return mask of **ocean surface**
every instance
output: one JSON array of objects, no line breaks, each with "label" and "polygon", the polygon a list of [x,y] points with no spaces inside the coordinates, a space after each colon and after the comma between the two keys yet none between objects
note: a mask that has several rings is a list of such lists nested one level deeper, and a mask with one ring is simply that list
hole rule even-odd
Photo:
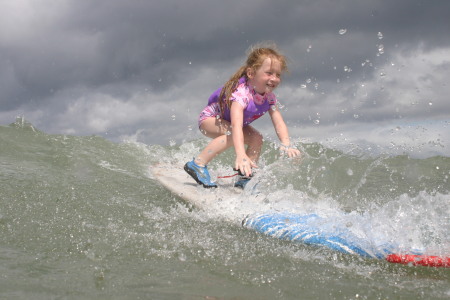
[{"label": "ocean surface", "polygon": [[[161,186],[151,175],[151,165],[162,163],[181,164],[196,155],[207,143],[204,138],[170,146],[148,145],[131,141],[118,143],[96,136],[47,135],[20,118],[16,123],[0,127],[0,299],[450,299],[450,268],[434,268],[399,265],[271,238],[242,227],[242,215],[252,211],[283,211],[297,213],[313,213],[329,219],[368,239],[374,245],[389,243],[399,252],[420,251],[434,255],[450,255],[450,158],[440,155],[417,158],[380,151],[345,151],[315,143],[297,143],[304,154],[301,159],[280,159],[275,144],[266,142],[255,180],[263,199],[259,205],[246,206],[245,193],[205,210],[196,209]],[[214,177],[232,174],[233,152],[228,150],[209,166]]]}]

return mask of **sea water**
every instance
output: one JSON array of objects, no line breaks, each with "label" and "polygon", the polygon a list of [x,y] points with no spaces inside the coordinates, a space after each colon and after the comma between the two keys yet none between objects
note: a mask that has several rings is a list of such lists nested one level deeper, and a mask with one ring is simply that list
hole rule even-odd
[{"label": "sea water", "polygon": [[[203,210],[193,207],[161,186],[151,175],[151,166],[160,163],[181,164],[196,155],[207,143],[203,138],[172,146],[148,145],[132,142],[114,143],[98,136],[49,135],[22,121],[6,126],[0,126],[0,299],[450,299],[450,269],[406,266],[339,253],[331,250],[275,239],[244,228],[240,224],[242,216],[253,211],[280,211],[317,214],[344,226],[375,244],[391,243],[400,251],[420,250],[429,254],[450,255],[449,184],[450,158],[445,156],[411,157],[406,154],[398,155],[347,152],[315,143],[302,143],[298,145],[304,154],[301,159],[280,159],[275,145],[265,143],[258,171],[252,184],[261,196],[260,204],[247,205],[245,190],[242,195]],[[227,151],[209,166],[214,178],[232,174],[233,152]]]}]

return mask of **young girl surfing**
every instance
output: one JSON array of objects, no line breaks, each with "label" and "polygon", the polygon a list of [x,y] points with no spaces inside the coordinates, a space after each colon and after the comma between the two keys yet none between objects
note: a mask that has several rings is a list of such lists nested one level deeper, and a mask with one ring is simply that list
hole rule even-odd
[{"label": "young girl surfing", "polygon": [[184,169],[190,175],[200,184],[207,188],[218,187],[211,179],[207,169],[207,164],[216,156],[230,147],[234,146],[236,157],[234,165],[234,169],[239,171],[243,177],[234,184],[243,188],[252,176],[252,168],[257,168],[257,164],[263,143],[263,137],[250,123],[262,116],[268,111],[277,135],[281,143],[281,151],[285,152],[289,158],[300,156],[300,151],[291,145],[287,127],[277,106],[277,99],[273,92],[281,82],[281,74],[287,69],[286,58],[271,47],[260,47],[251,50],[246,62],[224,85],[210,96],[207,107],[201,112],[198,122],[201,133],[213,139],[196,158],[185,164]]}]

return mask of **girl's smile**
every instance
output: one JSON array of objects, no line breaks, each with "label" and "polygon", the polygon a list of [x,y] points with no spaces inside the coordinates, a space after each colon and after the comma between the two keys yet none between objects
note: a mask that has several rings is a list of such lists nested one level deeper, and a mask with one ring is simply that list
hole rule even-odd
[{"label": "girl's smile", "polygon": [[263,94],[271,92],[278,86],[281,81],[281,75],[282,69],[281,64],[278,60],[270,58],[266,58],[263,62],[260,68],[255,71],[249,68],[247,71],[247,75],[249,79],[249,85],[253,86],[256,92],[263,95]]}]

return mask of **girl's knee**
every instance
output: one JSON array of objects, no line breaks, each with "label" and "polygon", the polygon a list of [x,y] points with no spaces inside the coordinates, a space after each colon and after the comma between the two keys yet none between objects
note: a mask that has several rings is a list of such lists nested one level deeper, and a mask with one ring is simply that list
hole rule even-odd
[{"label": "girl's knee", "polygon": [[202,134],[206,136],[211,138],[215,138],[222,135],[225,135],[228,130],[229,132],[229,126],[230,128],[229,122],[228,122],[224,120],[219,122],[214,118],[211,117],[204,120],[201,124],[199,128]]},{"label": "girl's knee", "polygon": [[258,146],[262,146],[263,142],[263,137],[261,133],[260,133],[256,130],[249,130],[246,135],[247,143],[249,145]]},{"label": "girl's knee", "polygon": [[262,145],[263,143],[263,137],[261,133],[257,132],[256,132],[254,136],[254,137],[258,144]]}]

